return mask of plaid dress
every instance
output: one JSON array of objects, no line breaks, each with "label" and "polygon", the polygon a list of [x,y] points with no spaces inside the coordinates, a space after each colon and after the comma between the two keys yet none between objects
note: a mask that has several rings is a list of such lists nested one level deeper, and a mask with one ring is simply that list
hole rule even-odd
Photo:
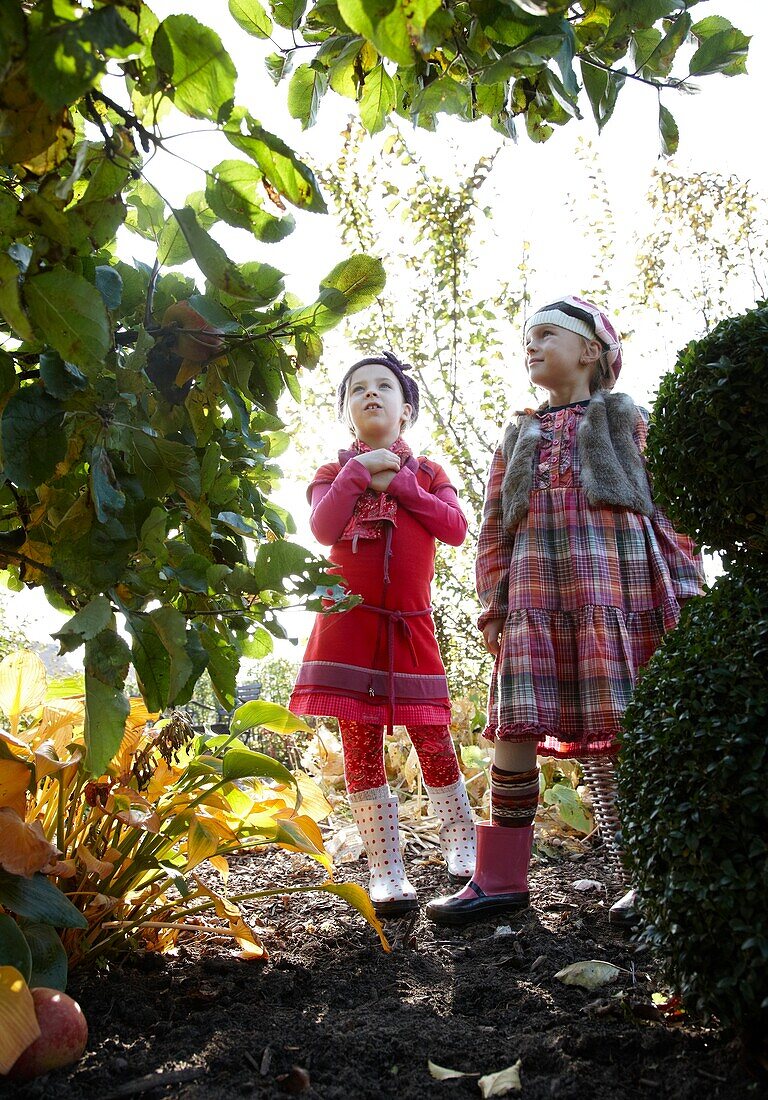
[{"label": "plaid dress", "polygon": [[[476,563],[477,589],[483,609],[479,627],[494,619],[504,620],[500,651],[495,662],[489,696],[488,724],[484,736],[490,740],[538,741],[542,753],[563,757],[587,757],[616,753],[622,715],[631,695],[638,669],[649,659],[666,632],[677,624],[682,601],[701,593],[703,578],[701,560],[691,539],[676,533],[668,520],[658,509],[650,519],[624,508],[591,506],[581,488],[577,428],[588,402],[540,412],[541,434],[529,511],[511,535],[503,526],[501,500],[504,460],[500,447],[492,459]],[[645,448],[646,424],[639,410],[633,437],[640,451]]]}]

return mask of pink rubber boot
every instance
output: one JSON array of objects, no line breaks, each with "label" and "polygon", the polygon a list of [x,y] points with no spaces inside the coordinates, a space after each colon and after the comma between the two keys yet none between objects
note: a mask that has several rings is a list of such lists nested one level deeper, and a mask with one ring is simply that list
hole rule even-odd
[{"label": "pink rubber boot", "polygon": [[511,828],[482,823],[477,825],[477,862],[473,878],[463,889],[452,895],[433,900],[426,907],[428,918],[442,925],[460,926],[491,916],[509,913],[528,907],[529,897],[527,876],[533,837],[533,827]]}]

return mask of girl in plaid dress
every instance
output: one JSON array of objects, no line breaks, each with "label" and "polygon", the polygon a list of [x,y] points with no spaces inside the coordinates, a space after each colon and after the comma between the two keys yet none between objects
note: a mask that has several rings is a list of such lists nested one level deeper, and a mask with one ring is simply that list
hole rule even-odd
[{"label": "girl in plaid dress", "polygon": [[431,902],[427,912],[438,923],[460,925],[488,914],[511,911],[528,906],[527,875],[539,789],[537,753],[582,759],[616,754],[622,717],[639,670],[677,621],[683,601],[701,593],[703,576],[697,548],[654,507],[642,456],[646,439],[646,417],[627,395],[611,393],[623,362],[618,337],[608,317],[594,304],[572,296],[543,307],[530,318],[525,328],[526,364],[532,382],[548,391],[549,401],[537,410],[524,410],[507,427],[490,469],[476,564],[477,589],[483,609],[479,622],[487,650],[495,656],[485,737],[494,743],[491,820],[477,828],[477,866],[472,880],[460,893]]}]

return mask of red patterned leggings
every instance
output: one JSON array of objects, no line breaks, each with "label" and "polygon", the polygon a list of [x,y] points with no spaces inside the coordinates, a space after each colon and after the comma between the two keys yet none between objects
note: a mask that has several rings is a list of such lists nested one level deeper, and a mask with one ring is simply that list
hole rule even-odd
[{"label": "red patterned leggings", "polygon": [[[345,776],[348,793],[352,793],[381,787],[387,784],[383,748],[384,731],[381,725],[339,719],[343,749]],[[460,774],[458,762],[448,726],[427,725],[423,726],[408,726],[407,730],[418,757],[425,784],[432,787],[448,786],[457,782]]]}]

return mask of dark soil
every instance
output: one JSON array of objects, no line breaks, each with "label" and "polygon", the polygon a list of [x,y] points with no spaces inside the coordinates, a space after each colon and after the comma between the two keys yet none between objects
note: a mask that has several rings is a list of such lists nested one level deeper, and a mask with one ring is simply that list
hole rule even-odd
[{"label": "dark soil", "polygon": [[[89,1050],[79,1064],[16,1089],[6,1085],[3,1095],[31,1100],[76,1100],[176,1096],[194,1100],[249,1096],[282,1098],[293,1093],[314,1100],[390,1097],[451,1100],[481,1097],[476,1076],[438,1082],[430,1077],[427,1062],[481,1076],[520,1062],[523,1100],[610,1100],[629,1097],[726,1100],[767,1095],[740,1061],[737,1045],[727,1036],[684,1015],[658,1011],[650,997],[662,987],[649,954],[608,925],[605,894],[574,890],[573,881],[586,878],[607,881],[599,850],[575,861],[537,862],[532,871],[532,909],[508,920],[492,919],[462,931],[436,928],[423,917],[387,923],[393,951],[384,953],[374,932],[343,902],[323,894],[286,895],[251,906],[250,916],[263,924],[270,957],[266,963],[242,962],[224,939],[181,947],[173,956],[147,955],[72,974],[68,992],[80,1002],[90,1024]],[[299,858],[280,851],[234,859],[228,887],[231,894],[263,887],[265,880],[293,885],[313,875]],[[603,959],[624,968],[618,982],[591,993],[556,980],[555,973],[567,964],[586,959]],[[408,872],[424,901],[447,888],[444,872],[434,863],[411,860]],[[341,866],[337,877],[365,881],[364,863]]]}]

